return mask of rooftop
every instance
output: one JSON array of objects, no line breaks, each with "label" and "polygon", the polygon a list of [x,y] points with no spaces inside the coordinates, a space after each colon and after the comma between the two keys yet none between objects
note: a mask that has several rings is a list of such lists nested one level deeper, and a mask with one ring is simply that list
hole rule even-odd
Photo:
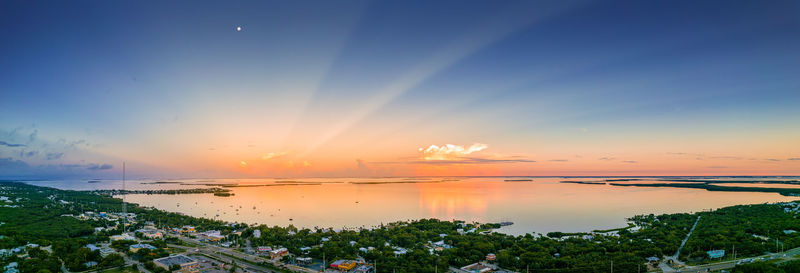
[{"label": "rooftop", "polygon": [[163,258],[155,259],[154,262],[157,262],[167,266],[168,267],[174,265],[181,265],[189,263],[195,262],[195,260],[186,256],[182,255],[175,255],[173,256],[165,257]]}]

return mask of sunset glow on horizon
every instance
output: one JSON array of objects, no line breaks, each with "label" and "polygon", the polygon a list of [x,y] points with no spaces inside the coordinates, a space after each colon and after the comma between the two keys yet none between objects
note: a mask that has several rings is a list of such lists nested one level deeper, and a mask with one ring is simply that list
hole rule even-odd
[{"label": "sunset glow on horizon", "polygon": [[123,160],[131,177],[166,178],[477,176],[671,176],[694,175],[800,175],[800,37],[796,3],[766,7],[751,3],[723,6],[713,3],[648,3],[632,1],[622,5],[587,1],[426,3],[422,9],[405,2],[334,1],[306,5],[298,2],[198,3],[190,8],[181,2],[63,2],[37,3],[6,1],[0,3],[0,125],[0,178],[119,178]]}]

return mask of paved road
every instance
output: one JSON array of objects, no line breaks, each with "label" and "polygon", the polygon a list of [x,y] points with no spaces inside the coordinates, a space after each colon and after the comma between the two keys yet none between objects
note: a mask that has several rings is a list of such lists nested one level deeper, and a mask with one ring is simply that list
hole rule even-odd
[{"label": "paved road", "polygon": [[695,229],[701,217],[699,214],[695,222],[686,237],[682,241],[678,249],[674,255],[665,257],[659,264],[659,268],[664,272],[676,272],[676,270],[666,263],[671,260],[675,263],[685,267],[685,263],[678,260],[678,257],[683,247],[690,237],[692,233]]},{"label": "paved road", "polygon": [[130,258],[128,255],[122,254],[126,266],[130,266],[131,264],[135,264],[140,272],[148,273],[152,273],[150,271],[145,268],[144,267],[142,264],[131,259]]},{"label": "paved road", "polygon": [[273,263],[275,262],[264,257],[253,255],[248,254],[233,250],[229,248],[222,247],[211,244],[208,244],[199,240],[190,238],[185,236],[178,236],[178,238],[182,240],[199,246],[203,246],[214,251],[223,253],[242,259],[252,261],[256,263],[267,262]]},{"label": "paved road", "polygon": [[[195,249],[199,251],[198,253],[201,253],[209,256],[219,261],[224,262],[230,264],[234,263],[243,267],[249,271],[271,273],[275,273],[275,271],[269,269],[259,265],[253,262],[253,260],[245,258],[240,255],[234,255],[230,252],[235,252],[228,249],[223,250],[228,250],[226,251],[218,251],[217,249],[224,249],[216,246],[205,244],[198,244],[198,247],[191,247],[176,245],[169,245],[170,247],[183,249],[188,251],[190,253],[195,253]],[[219,253],[228,254],[238,258],[240,259],[234,259],[228,256],[223,255]],[[249,262],[245,262],[241,260],[251,261]]]},{"label": "paved road", "polygon": [[729,261],[705,264],[701,265],[691,266],[687,266],[678,270],[673,272],[704,272],[708,270],[715,271],[725,269],[729,269],[735,267],[736,262],[743,262],[746,260],[752,261],[753,259],[770,260],[781,260],[778,262],[783,262],[798,259],[794,256],[800,254],[800,248],[795,248],[783,252],[768,254],[760,256],[755,257],[738,259]]}]

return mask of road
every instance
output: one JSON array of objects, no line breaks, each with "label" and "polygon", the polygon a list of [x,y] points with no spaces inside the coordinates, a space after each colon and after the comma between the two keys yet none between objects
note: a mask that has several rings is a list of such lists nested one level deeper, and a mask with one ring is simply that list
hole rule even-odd
[{"label": "road", "polygon": [[724,269],[730,269],[736,266],[736,262],[744,262],[748,260],[753,261],[751,260],[757,259],[764,260],[774,260],[779,259],[783,262],[793,260],[797,260],[796,255],[800,255],[800,248],[795,248],[783,252],[773,253],[755,257],[745,258],[728,261],[707,264],[692,266],[687,266],[676,271],[670,271],[673,272],[704,272],[708,270],[712,271],[716,271]]},{"label": "road", "polygon": [[211,244],[208,244],[199,240],[180,235],[178,238],[185,242],[187,242],[210,249],[215,252],[219,252],[236,257],[237,258],[246,260],[251,261],[256,263],[267,262],[275,264],[275,262],[271,260],[264,257],[244,253],[227,248]]},{"label": "road", "polygon": [[678,260],[678,257],[682,249],[688,240],[698,224],[701,217],[699,214],[695,222],[686,237],[682,241],[679,247],[674,255],[665,257],[659,264],[659,268],[664,272],[676,272],[676,269],[673,268],[666,262],[671,260],[675,263],[685,267],[685,263]]},{"label": "road", "polygon": [[[177,248],[186,250],[191,253],[196,249],[201,253],[214,258],[216,260],[230,264],[234,263],[243,267],[249,271],[271,273],[275,273],[275,271],[269,269],[262,266],[258,265],[251,260],[244,258],[240,255],[232,255],[230,250],[226,251],[218,251],[219,247],[202,243],[203,244],[198,244],[198,247],[191,247],[176,245],[169,244],[168,246],[173,248]],[[228,256],[223,255],[220,253],[224,253],[239,258],[235,259]],[[245,262],[241,260],[251,261],[251,262]]]}]

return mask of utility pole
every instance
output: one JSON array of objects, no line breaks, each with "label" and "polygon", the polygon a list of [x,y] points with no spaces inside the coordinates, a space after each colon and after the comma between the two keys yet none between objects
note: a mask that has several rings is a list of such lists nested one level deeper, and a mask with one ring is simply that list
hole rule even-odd
[{"label": "utility pole", "polygon": [[126,228],[127,212],[125,200],[125,175],[126,169],[125,162],[123,162],[122,184],[122,200],[123,220],[123,235],[126,231]]},{"label": "utility pole", "polygon": [[613,260],[611,260],[611,273],[613,273],[614,269],[613,271]]}]

